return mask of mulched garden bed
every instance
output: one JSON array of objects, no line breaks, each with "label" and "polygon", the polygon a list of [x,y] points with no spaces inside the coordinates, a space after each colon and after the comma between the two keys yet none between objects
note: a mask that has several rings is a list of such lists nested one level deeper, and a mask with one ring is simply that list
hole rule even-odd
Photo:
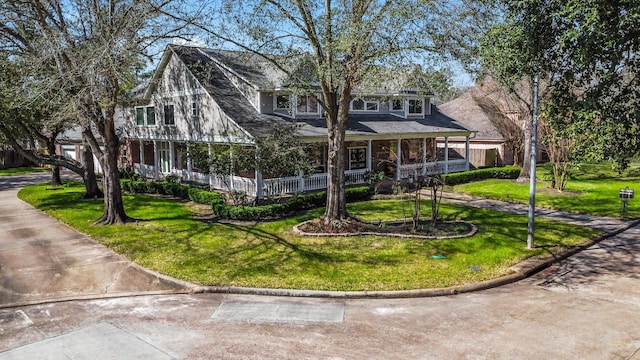
[{"label": "mulched garden bed", "polygon": [[431,225],[431,221],[421,220],[418,224],[416,231],[412,231],[412,224],[411,220],[390,221],[377,223],[367,223],[352,219],[341,222],[341,226],[335,230],[332,229],[324,223],[323,219],[317,218],[300,224],[294,227],[294,231],[300,235],[313,236],[346,236],[369,235],[390,236],[412,238],[441,239],[448,238],[458,238],[472,236],[478,229],[471,224],[461,221],[439,221],[435,227]]}]

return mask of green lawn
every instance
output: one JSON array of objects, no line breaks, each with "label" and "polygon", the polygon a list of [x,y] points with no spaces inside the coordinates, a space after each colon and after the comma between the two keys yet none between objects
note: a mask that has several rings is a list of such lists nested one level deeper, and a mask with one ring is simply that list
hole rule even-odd
[{"label": "green lawn", "polygon": [[[619,195],[620,189],[627,187],[638,191],[640,197],[640,173],[637,165],[634,165],[620,176],[611,170],[609,165],[586,164],[577,169],[573,170],[571,179],[567,183],[566,190],[562,193],[550,188],[550,166],[546,164],[539,167],[536,190],[536,206],[601,216],[620,216],[621,206]],[[476,196],[523,203],[529,203],[529,184],[518,184],[513,180],[487,180],[454,186],[452,192],[464,193]],[[640,217],[640,198],[629,199],[627,216],[634,218]]]},{"label": "green lawn", "polygon": [[[322,214],[321,208],[307,215],[269,222],[255,223],[211,223],[195,220],[188,204],[152,196],[126,195],[124,199],[128,214],[142,221],[125,225],[99,226],[92,224],[102,212],[102,201],[82,200],[83,186],[73,184],[55,192],[45,190],[46,185],[36,185],[21,189],[19,197],[58,218],[143,266],[176,278],[205,285],[213,285],[353,291],[360,290],[393,290],[452,286],[485,280],[508,274],[510,266],[532,255],[547,256],[559,246],[579,244],[598,234],[593,230],[541,220],[536,229],[537,251],[526,250],[527,222],[526,217],[480,209],[444,205],[441,212],[449,219],[463,219],[476,225],[480,231],[471,238],[450,240],[421,240],[371,236],[317,238],[296,236],[291,230],[293,225]],[[368,220],[401,218],[401,209],[398,200],[382,200],[349,204],[351,214]],[[431,260],[430,255],[445,254],[446,260]],[[480,271],[471,270],[472,265],[480,267]]]},{"label": "green lawn", "polygon": [[28,174],[36,172],[42,172],[49,171],[49,169],[47,168],[37,167],[33,166],[31,167],[22,167],[16,168],[0,169],[0,176],[21,175]]}]

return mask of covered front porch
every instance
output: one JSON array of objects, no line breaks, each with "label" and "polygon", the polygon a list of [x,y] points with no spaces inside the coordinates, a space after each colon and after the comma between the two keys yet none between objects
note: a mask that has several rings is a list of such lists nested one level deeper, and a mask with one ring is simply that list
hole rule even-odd
[{"label": "covered front porch", "polygon": [[[145,177],[157,180],[172,174],[178,175],[183,181],[208,185],[211,190],[234,191],[244,192],[248,197],[261,199],[267,197],[326,189],[328,185],[328,176],[326,166],[326,148],[316,167],[318,172],[314,174],[299,174],[295,176],[274,178],[264,178],[258,170],[251,174],[208,174],[206,169],[198,169],[188,154],[189,143],[181,141],[131,139],[131,166],[135,172]],[[353,139],[347,142],[347,157],[345,161],[345,171],[346,185],[368,184],[371,172],[382,171],[391,179],[400,180],[415,176],[444,174],[469,170],[469,137],[466,138],[465,157],[451,157],[448,145],[448,137],[444,137],[445,148],[438,148],[436,138],[421,138],[373,139]]]}]

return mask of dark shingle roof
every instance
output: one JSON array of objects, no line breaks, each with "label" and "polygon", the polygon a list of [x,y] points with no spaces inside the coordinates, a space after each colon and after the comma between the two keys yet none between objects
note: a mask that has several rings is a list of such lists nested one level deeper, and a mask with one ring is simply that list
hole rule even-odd
[{"label": "dark shingle roof", "polygon": [[225,75],[221,69],[204,53],[197,48],[181,47],[173,47],[174,53],[180,58],[195,77],[220,107],[227,117],[234,121],[253,136],[258,137],[265,135],[275,127],[290,125],[290,122],[280,117],[269,115],[259,113],[253,106]]},{"label": "dark shingle roof", "polygon": [[471,88],[459,97],[439,106],[442,112],[456,119],[461,123],[477,131],[476,140],[494,140],[503,141],[503,137],[494,125],[488,115],[475,99],[473,95],[479,91],[475,88]]},{"label": "dark shingle roof", "polygon": [[[174,52],[186,66],[219,106],[225,114],[250,134],[256,137],[264,136],[275,127],[297,124],[298,128],[296,134],[302,137],[317,138],[326,137],[327,133],[326,119],[322,118],[294,120],[274,115],[260,114],[251,103],[236,87],[227,77],[216,61],[222,61],[225,57],[220,57],[224,52],[181,46],[171,46]],[[432,113],[424,118],[414,118],[406,119],[388,114],[382,114],[350,115],[346,133],[347,137],[374,137],[378,135],[388,135],[394,137],[406,137],[412,134],[443,134],[464,136],[471,132],[468,128],[439,111],[437,107],[432,106]],[[237,64],[237,58],[233,58],[232,65],[224,64],[247,80],[251,78],[258,82],[267,79],[267,76],[261,75],[259,70],[253,70],[251,66],[245,66]],[[216,62],[212,60],[211,56],[215,56]]]},{"label": "dark shingle roof", "polygon": [[[424,118],[412,118],[406,119],[388,114],[374,114],[350,115],[348,121],[346,133],[347,137],[374,137],[377,135],[387,135],[391,137],[410,137],[417,134],[447,134],[447,136],[466,136],[471,130],[449,117],[439,111],[438,108],[432,105],[432,113]],[[298,131],[301,136],[308,137],[315,137],[326,136],[327,132],[327,128],[326,121],[322,118],[305,120],[301,119],[297,122],[302,125]]]}]

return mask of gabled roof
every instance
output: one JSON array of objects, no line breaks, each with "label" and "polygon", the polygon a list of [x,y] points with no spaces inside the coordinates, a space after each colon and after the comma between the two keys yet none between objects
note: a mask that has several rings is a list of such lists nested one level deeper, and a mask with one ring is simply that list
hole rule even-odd
[{"label": "gabled roof", "polygon": [[[322,118],[293,120],[275,115],[261,114],[226,75],[230,72],[251,84],[255,90],[273,89],[274,79],[284,74],[276,69],[265,67],[265,62],[255,55],[249,56],[245,53],[205,49],[194,47],[171,45],[167,50],[144,96],[148,99],[154,91],[154,87],[165,68],[172,54],[178,57],[192,75],[215,101],[226,116],[240,126],[245,132],[254,137],[266,136],[274,127],[298,125],[296,133],[300,137],[323,140],[327,135],[326,119]],[[467,136],[471,130],[440,111],[432,104],[432,113],[422,118],[413,118],[405,119],[390,114],[386,115],[365,114],[361,115],[350,115],[346,134],[348,138],[405,138],[409,135]],[[261,64],[262,68],[253,65]]]},{"label": "gabled roof", "polygon": [[181,60],[187,67],[192,74],[205,89],[226,115],[251,135],[255,137],[264,136],[276,126],[285,126],[290,124],[290,122],[278,116],[261,114],[257,111],[251,103],[235,86],[225,75],[219,66],[204,52],[197,48],[179,46],[173,46],[172,50]]}]

